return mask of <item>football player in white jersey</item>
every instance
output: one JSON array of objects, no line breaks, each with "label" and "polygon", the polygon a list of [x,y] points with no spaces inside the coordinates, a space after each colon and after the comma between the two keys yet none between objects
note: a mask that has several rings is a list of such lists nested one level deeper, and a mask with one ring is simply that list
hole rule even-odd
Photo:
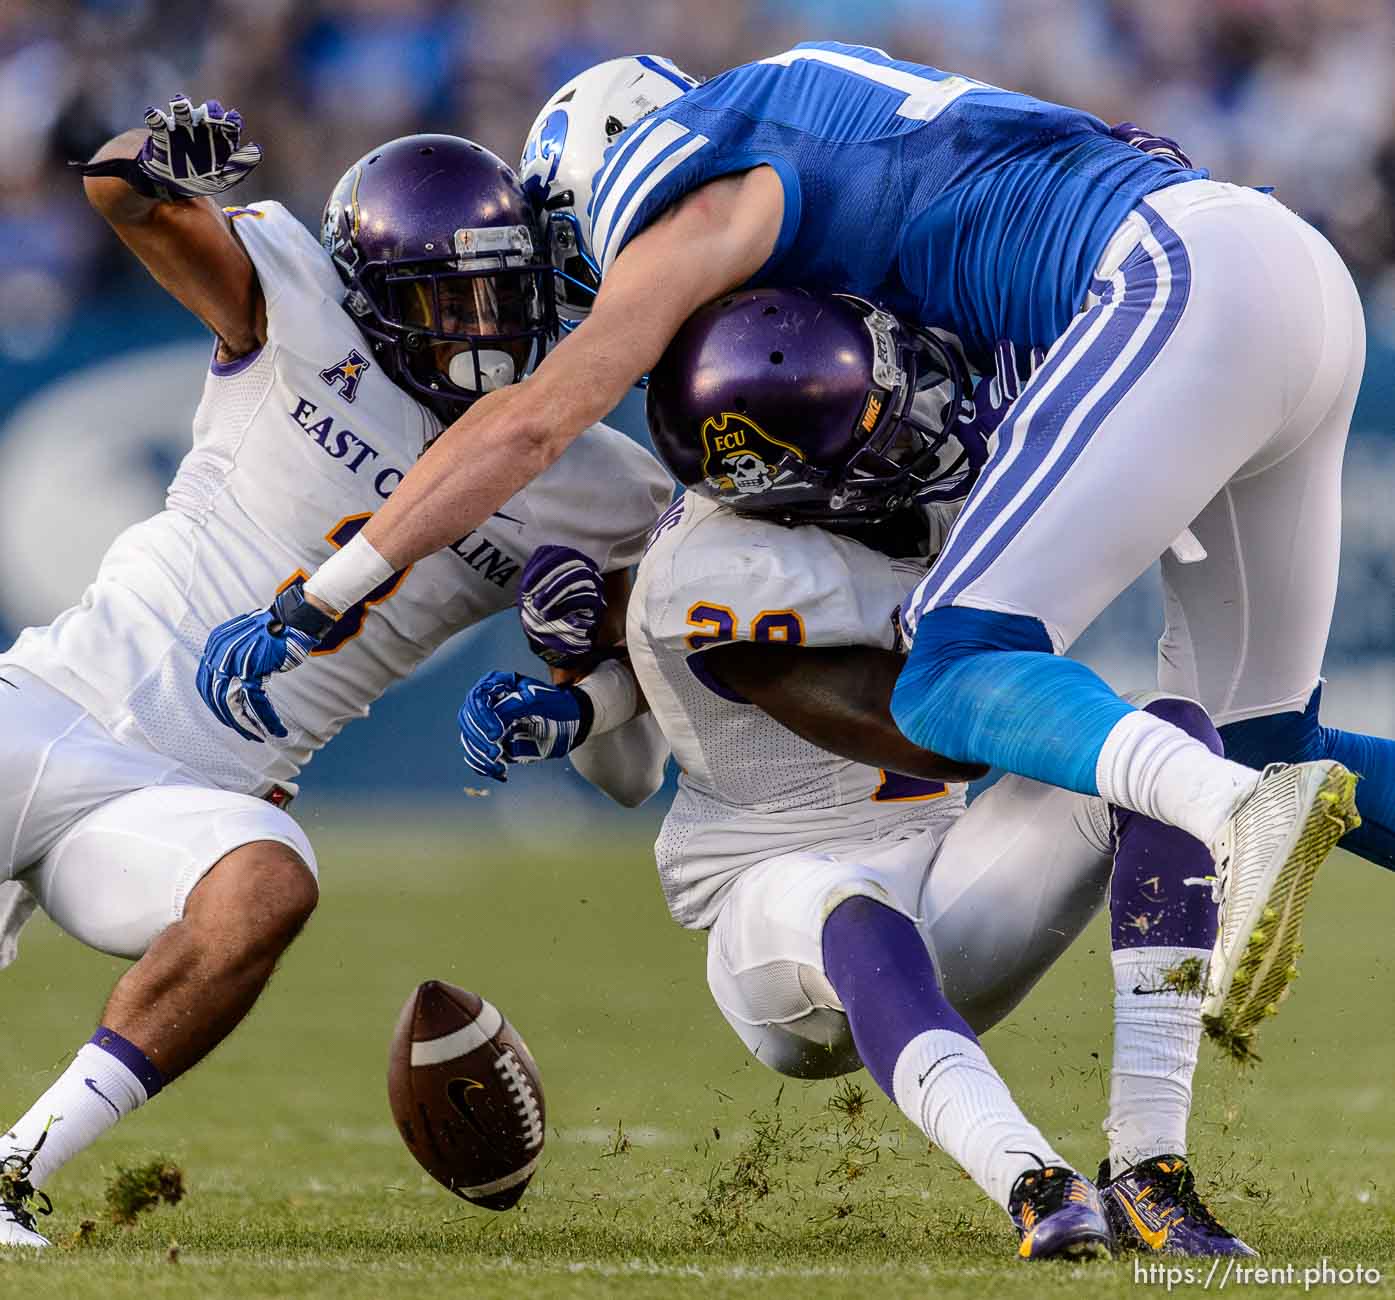
[{"label": "football player in white jersey", "polygon": [[[1185,1152],[1192,1077],[1201,1033],[1200,981],[1217,929],[1205,846],[1185,833],[1093,799],[1010,775],[965,809],[963,781],[981,773],[911,746],[893,725],[888,702],[901,665],[895,611],[925,573],[925,520],[911,499],[926,500],[926,475],[960,458],[959,438],[942,436],[958,405],[953,356],[862,303],[776,290],[739,293],[693,317],[650,377],[649,413],[656,449],[690,491],[665,514],[649,544],[629,606],[628,645],[639,683],[683,770],[656,848],[661,883],[676,921],[708,932],[708,983],[722,1013],[756,1057],[786,1075],[824,1078],[865,1066],[915,1125],[960,1162],[1018,1226],[1023,1257],[1080,1256],[1107,1250],[1113,1241],[1166,1253],[1251,1254],[1198,1200]],[[1109,887],[1116,1012],[1108,1155],[1098,1188],[1075,1172],[1019,1110],[975,1038],[1020,1000],[1099,908]],[[499,777],[506,762],[559,753],[584,731],[587,711],[567,690],[494,673],[475,686],[461,716],[475,770]],[[1217,750],[1220,741],[1200,705],[1156,695],[1138,703]],[[894,417],[889,441],[868,444],[864,422],[888,401]],[[917,458],[888,458],[893,446],[922,448]]]},{"label": "football player in white jersey", "polygon": [[[1338,570],[1340,460],[1364,358],[1364,325],[1352,278],[1323,239],[1269,196],[1212,181],[1144,132],[858,45],[813,41],[698,83],[667,60],[645,55],[606,60],[564,85],[539,113],[522,158],[529,195],[553,228],[552,252],[579,292],[568,305],[585,319],[524,384],[484,399],[459,419],[358,537],[306,581],[306,597],[323,611],[343,611],[387,571],[432,552],[465,520],[482,519],[650,368],[692,310],[731,289],[796,283],[873,298],[919,324],[953,331],[982,365],[999,341],[1049,350],[989,452],[936,567],[901,616],[913,644],[895,703],[902,730],[925,747],[1095,795],[1183,828],[1212,844],[1223,923],[1207,996],[1208,1012],[1238,1040],[1276,1009],[1296,957],[1312,874],[1338,839],[1388,865],[1395,861],[1395,741],[1319,727],[1316,692]],[[1236,729],[1232,762],[1120,698],[1097,674],[1063,654],[1090,621],[1194,523],[1209,565],[1163,564],[1170,602],[1160,682],[1198,698]],[[209,660],[236,657],[261,682],[299,664],[297,649],[254,618],[210,641]],[[212,678],[210,708],[236,707]],[[1287,385],[1273,382],[1274,357],[1283,357]],[[1361,836],[1358,798],[1372,824]]]},{"label": "football player in white jersey", "polygon": [[[269,690],[284,726],[271,735],[252,710],[224,726],[201,705],[193,679],[207,631],[272,588],[293,605],[301,579],[352,538],[449,421],[478,396],[526,374],[547,344],[551,271],[535,252],[533,219],[513,170],[479,145],[451,136],[406,136],[367,155],[347,171],[326,207],[323,245],[277,202],[221,209],[210,199],[257,164],[258,148],[241,143],[238,114],[181,97],[105,147],[85,169],[88,198],[155,277],[214,332],[216,342],[188,453],[170,487],[166,509],[117,538],[83,600],[0,655],[1,965],[13,958],[15,933],[36,904],[88,946],[136,960],[114,987],[97,1031],[62,1075],[0,1139],[0,1245],[44,1246],[32,1213],[47,1206],[40,1188],[66,1160],[205,1056],[246,1014],[318,900],[315,854],[285,808],[308,759],[453,633],[513,604],[522,574],[554,596],[522,610],[530,631],[564,652],[581,627],[567,605],[565,575],[584,553],[619,591],[672,487],[653,457],[617,431],[596,425],[561,463],[450,548],[383,580],[321,639],[301,672]],[[624,801],[637,802],[658,785],[665,750],[647,719],[627,728],[625,766],[610,761],[604,736],[582,768]]]}]

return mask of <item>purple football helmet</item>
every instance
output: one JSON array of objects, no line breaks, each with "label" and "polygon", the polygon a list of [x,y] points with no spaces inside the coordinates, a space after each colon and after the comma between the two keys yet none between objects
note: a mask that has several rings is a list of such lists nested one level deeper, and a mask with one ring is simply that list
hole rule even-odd
[{"label": "purple football helmet", "polygon": [[879,523],[914,502],[963,497],[986,459],[986,446],[963,444],[955,434],[969,376],[959,356],[931,333],[908,326],[860,299],[842,295],[816,296],[801,290],[763,289],[733,293],[701,309],[686,322],[650,375],[646,412],[656,451],[679,482],[740,512],[770,517],[785,523]]},{"label": "purple football helmet", "polygon": [[516,174],[505,162],[478,144],[452,135],[420,134],[396,139],[361,157],[337,182],[324,211],[321,237],[349,291],[345,305],[363,331],[388,375],[449,423],[482,394],[521,379],[540,359],[555,328],[551,266],[542,254],[536,220]]}]

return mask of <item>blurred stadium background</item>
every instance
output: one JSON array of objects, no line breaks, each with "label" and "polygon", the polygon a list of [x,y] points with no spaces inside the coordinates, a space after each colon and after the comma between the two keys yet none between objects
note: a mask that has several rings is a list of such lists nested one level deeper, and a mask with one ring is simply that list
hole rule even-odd
[{"label": "blurred stadium background", "polygon": [[[159,507],[163,488],[186,444],[209,345],[200,327],[166,299],[89,210],[65,161],[82,158],[177,89],[241,108],[267,160],[239,196],[281,198],[314,228],[329,187],[348,163],[381,140],[422,129],[468,133],[513,162],[537,107],[560,82],[597,60],[626,52],[659,51],[702,76],[815,36],[848,39],[1088,108],[1111,122],[1128,118],[1175,137],[1219,178],[1270,186],[1329,234],[1363,284],[1370,334],[1369,368],[1348,460],[1345,565],[1329,662],[1331,719],[1392,734],[1395,716],[1395,380],[1395,0],[788,0],[708,0],[698,5],[596,0],[231,0],[6,0],[0,7],[0,479],[9,489],[0,521],[0,643],[76,599],[119,528]],[[471,633],[316,762],[306,775],[306,813],[377,790],[398,801],[465,802],[453,717],[462,689],[483,668],[526,662],[514,628],[501,624]],[[469,801],[468,814],[511,836],[552,835],[603,807],[570,770],[526,773],[508,792]],[[1160,615],[1154,580],[1146,578],[1105,616],[1081,649],[1122,686],[1148,682]],[[643,440],[642,405],[632,397],[616,419]],[[547,800],[547,820],[501,816]]]}]

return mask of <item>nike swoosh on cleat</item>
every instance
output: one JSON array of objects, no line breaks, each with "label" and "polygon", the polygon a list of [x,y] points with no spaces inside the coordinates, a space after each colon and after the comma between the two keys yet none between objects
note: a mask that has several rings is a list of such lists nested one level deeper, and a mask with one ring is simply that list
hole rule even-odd
[{"label": "nike swoosh on cleat", "polygon": [[1140,984],[1134,986],[1133,993],[1136,995],[1145,995],[1160,994],[1177,991],[1166,986],[1149,988],[1145,987]]},{"label": "nike swoosh on cleat", "polygon": [[0,676],[0,681],[14,689],[19,690],[18,686],[7,678]]},{"label": "nike swoosh on cleat", "polygon": [[87,1076],[84,1080],[85,1085],[110,1106],[119,1118],[121,1115],[120,1109],[98,1088],[95,1080]]},{"label": "nike swoosh on cleat", "polygon": [[918,1077],[917,1086],[922,1086],[931,1073],[941,1064],[945,1061],[957,1057],[961,1057],[965,1054],[961,1052],[954,1052],[937,1059],[927,1070]]},{"label": "nike swoosh on cleat", "polygon": [[1121,1195],[1119,1199],[1132,1224],[1145,1243],[1154,1251],[1161,1251],[1168,1239],[1170,1228],[1166,1225],[1157,1229],[1148,1229],[1128,1199]]}]

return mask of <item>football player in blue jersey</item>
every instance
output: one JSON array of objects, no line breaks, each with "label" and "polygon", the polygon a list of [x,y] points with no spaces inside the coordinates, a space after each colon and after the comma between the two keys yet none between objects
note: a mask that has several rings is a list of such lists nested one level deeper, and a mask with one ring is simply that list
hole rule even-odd
[{"label": "football player in blue jersey", "polygon": [[[737,286],[789,283],[862,295],[916,322],[954,332],[980,367],[1000,340],[1048,352],[1003,425],[938,563],[903,612],[913,650],[894,699],[897,722],[917,744],[962,761],[980,761],[1125,806],[1186,830],[1212,847],[1223,916],[1206,1007],[1219,1028],[1244,1034],[1275,1006],[1289,979],[1311,875],[1336,839],[1359,824],[1348,760],[1372,779],[1363,798],[1376,826],[1356,847],[1386,861],[1395,842],[1395,745],[1318,728],[1315,699],[1337,577],[1340,460],[1365,356],[1361,306],[1347,269],[1323,238],[1267,194],[1218,182],[1162,152],[1136,148],[1092,115],[852,45],[814,41],[698,84],[667,61],[647,56],[609,61],[575,78],[545,105],[525,148],[522,176],[551,230],[553,260],[567,276],[564,307],[583,322],[523,384],[484,397],[442,437],[373,520],[305,585],[308,598],[332,613],[350,606],[384,573],[432,552],[487,516],[646,374],[693,310]],[[1169,612],[1160,684],[1200,699],[1251,759],[1312,758],[1266,773],[1229,760],[1133,707],[1063,651],[1122,589],[1180,538],[1164,565]],[[264,621],[249,630],[248,658],[269,670],[295,666]]]}]

